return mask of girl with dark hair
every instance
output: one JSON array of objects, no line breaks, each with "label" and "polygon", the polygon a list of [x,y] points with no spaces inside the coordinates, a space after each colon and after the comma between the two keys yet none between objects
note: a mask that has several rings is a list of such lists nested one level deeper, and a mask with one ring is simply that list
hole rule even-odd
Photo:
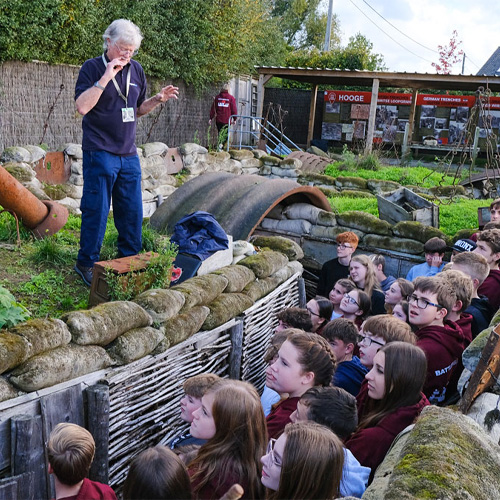
[{"label": "girl with dark hair", "polygon": [[333,305],[328,298],[317,296],[308,302],[306,306],[309,313],[311,317],[312,325],[312,329],[311,331],[320,335],[324,327],[330,320],[332,313],[333,309]]},{"label": "girl with dark hair", "polygon": [[273,500],[309,500],[317,499],[328,500],[338,498],[344,460],[344,452],[341,440],[327,427],[309,421],[289,424],[285,427],[284,432],[277,440],[271,439],[268,445],[267,452],[262,458],[262,482],[268,489],[273,491],[269,497]]},{"label": "girl with dark hair", "polygon": [[200,449],[197,456],[188,466],[194,497],[198,499],[218,499],[224,495],[234,483],[240,484],[244,490],[243,499],[264,499],[264,489],[260,481],[261,468],[260,459],[266,447],[267,437],[265,419],[258,393],[251,384],[234,380],[226,380],[202,396],[202,407],[193,412],[193,421],[191,425],[191,434],[195,437],[209,440]]},{"label": "girl with dark hair", "polygon": [[385,301],[385,295],[381,290],[380,285],[377,279],[374,266],[372,260],[366,255],[356,255],[351,260],[349,268],[350,272],[350,278],[356,285],[360,289],[367,293],[371,301],[371,313],[374,315],[385,313],[384,303]]},{"label": "girl with dark hair", "polygon": [[369,295],[360,289],[356,288],[345,294],[340,304],[340,309],[343,313],[342,317],[354,322],[358,329],[360,329],[361,325],[368,315],[371,308],[371,303]]},{"label": "girl with dark hair", "polygon": [[127,477],[124,484],[123,496],[124,500],[191,500],[192,496],[190,479],[184,463],[176,454],[166,447],[158,446],[144,451],[134,458],[131,463]]},{"label": "girl with dark hair", "polygon": [[426,376],[427,368],[427,362],[424,352],[418,347],[409,343],[396,341],[383,346],[374,356],[372,368],[365,377],[367,383],[363,385],[357,399],[359,424],[355,433],[344,443],[362,465],[371,468],[371,480],[377,468],[383,460],[396,436],[416,419],[424,407],[430,404],[422,391]]},{"label": "girl with dark hair", "polygon": [[393,306],[392,315],[406,323],[410,323],[408,322],[409,316],[409,306],[408,301],[404,300]]},{"label": "girl with dark hair", "polygon": [[345,294],[356,288],[356,284],[347,278],[338,280],[330,292],[328,297],[333,306],[333,312],[332,310],[331,320],[339,318],[344,315],[340,309],[340,304]]},{"label": "girl with dark hair", "polygon": [[385,308],[388,313],[392,314],[394,307],[402,301],[407,299],[413,293],[414,289],[413,283],[403,278],[398,278],[392,283],[390,287],[385,293]]},{"label": "girl with dark hair", "polygon": [[267,430],[270,438],[275,438],[280,435],[286,424],[291,422],[289,417],[295,411],[299,399],[306,390],[314,386],[329,386],[331,382],[336,366],[335,356],[328,342],[322,337],[313,333],[308,333],[298,330],[291,329],[286,331],[288,336],[279,349],[277,359],[266,369],[266,384],[272,389],[279,393],[284,398],[271,412],[267,418]]}]

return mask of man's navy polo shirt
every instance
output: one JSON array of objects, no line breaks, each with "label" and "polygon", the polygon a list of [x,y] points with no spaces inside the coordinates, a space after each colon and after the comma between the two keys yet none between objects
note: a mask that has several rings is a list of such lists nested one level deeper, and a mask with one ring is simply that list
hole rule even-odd
[{"label": "man's navy polo shirt", "polygon": [[[144,102],[146,94],[146,78],[142,67],[137,61],[131,60],[129,64],[115,76],[116,80],[123,95],[126,94],[127,71],[131,71],[130,85],[128,97],[127,106],[134,108],[135,122],[123,122],[121,109],[125,107],[125,102],[119,95],[112,81],[108,83],[97,103],[83,118],[82,124],[83,134],[82,149],[86,151],[106,151],[117,155],[128,156],[137,154],[135,143],[137,120],[137,109]],[[85,91],[94,85],[102,76],[106,70],[101,56],[87,60],[82,66],[78,76],[75,92],[75,100]]]}]

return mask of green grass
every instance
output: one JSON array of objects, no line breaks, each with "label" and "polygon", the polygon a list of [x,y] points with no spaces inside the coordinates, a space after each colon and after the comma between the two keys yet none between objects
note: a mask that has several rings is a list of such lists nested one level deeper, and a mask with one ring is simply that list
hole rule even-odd
[{"label": "green grass", "polygon": [[367,169],[346,170],[341,162],[337,162],[327,166],[324,173],[332,177],[353,176],[365,179],[372,179],[394,181],[404,186],[413,185],[430,188],[441,185],[452,185],[454,182],[454,177],[445,175],[422,166],[404,168],[387,166],[388,167],[381,167],[377,170]]}]

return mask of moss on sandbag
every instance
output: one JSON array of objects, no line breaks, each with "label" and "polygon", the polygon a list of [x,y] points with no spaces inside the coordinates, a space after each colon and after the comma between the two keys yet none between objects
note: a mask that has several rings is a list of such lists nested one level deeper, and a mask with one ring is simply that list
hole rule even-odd
[{"label": "moss on sandbag", "polygon": [[273,274],[288,264],[288,258],[282,253],[271,250],[265,250],[257,254],[247,257],[239,262],[239,264],[249,268],[253,271],[256,277],[260,279],[265,278]]},{"label": "moss on sandbag", "polygon": [[228,280],[228,284],[223,293],[240,293],[250,282],[255,281],[255,275],[252,270],[244,266],[238,265],[233,265],[224,267],[212,273],[223,276]]},{"label": "moss on sandbag", "polygon": [[62,318],[67,324],[72,336],[73,342],[82,345],[98,345],[103,346],[108,344],[120,335],[129,330],[142,327],[149,326],[152,324],[152,318],[141,306],[133,302],[121,301],[116,301],[101,304],[90,310],[70,312]]},{"label": "moss on sandbag", "polygon": [[286,266],[267,278],[255,281],[247,286],[243,291],[251,300],[255,302],[268,294],[293,275],[295,270],[290,266]]},{"label": "moss on sandbag", "polygon": [[145,327],[141,328],[137,328],[127,331],[109,345],[107,352],[111,358],[116,364],[121,365],[126,364],[141,358],[153,352],[160,342],[164,339],[164,335],[160,330],[150,327]]},{"label": "moss on sandbag", "polygon": [[66,324],[62,320],[47,318],[41,318],[37,319],[32,319],[8,329],[9,333],[13,333],[19,335],[27,340],[29,344],[28,356],[31,357],[46,351],[69,344],[71,340],[71,334]]},{"label": "moss on sandbag", "polygon": [[23,393],[17,389],[4,378],[0,376],[0,402],[1,402],[17,397]]},{"label": "moss on sandbag", "polygon": [[0,335],[0,374],[20,364],[29,358],[30,344],[24,337],[7,332],[2,332]]},{"label": "moss on sandbag", "polygon": [[104,348],[94,345],[84,346],[72,344],[37,355],[33,357],[13,370],[10,382],[20,389],[29,392],[35,391],[61,383],[108,367],[112,365],[112,361]]},{"label": "moss on sandbag", "polygon": [[168,320],[178,314],[185,302],[185,295],[178,291],[171,289],[149,289],[137,296],[133,301],[145,309],[148,314],[150,314],[154,322],[160,323]]},{"label": "moss on sandbag", "polygon": [[321,211],[318,217],[318,222],[316,223],[320,226],[322,226],[333,227],[337,225],[337,223],[336,214],[333,212],[329,212],[322,210],[324,211]]},{"label": "moss on sandbag", "polygon": [[386,221],[382,220],[371,214],[360,211],[349,211],[337,215],[337,221],[339,225],[346,227],[346,231],[352,228],[357,229],[367,234],[391,235],[392,233],[390,224]]},{"label": "moss on sandbag", "polygon": [[225,323],[231,319],[241,314],[245,310],[252,306],[254,302],[250,297],[243,293],[229,293],[221,295],[211,303],[208,306],[210,311],[202,326],[202,330],[211,330]]},{"label": "moss on sandbag", "polygon": [[423,252],[424,246],[422,242],[411,239],[403,238],[397,238],[390,236],[384,236],[369,234],[363,238],[363,245],[367,247],[372,247],[376,249],[398,250],[396,251],[415,255],[419,255]]},{"label": "moss on sandbag", "polygon": [[401,221],[393,226],[393,231],[394,235],[404,238],[413,239],[424,243],[433,237],[438,237],[446,241],[449,239],[440,229],[428,226],[416,221]]},{"label": "moss on sandbag", "polygon": [[155,352],[161,352],[167,348],[175,345],[185,340],[198,332],[201,328],[210,311],[210,309],[206,306],[195,306],[184,313],[180,314],[166,322],[162,326],[162,330],[165,336],[165,340],[160,343]]},{"label": "moss on sandbag", "polygon": [[223,276],[211,273],[206,275],[194,277],[180,284],[173,287],[173,290],[180,292],[185,296],[185,303],[182,312],[186,311],[195,306],[202,305],[206,305],[211,302],[224,291],[228,284],[228,280]]},{"label": "moss on sandbag", "polygon": [[304,257],[304,253],[300,245],[291,239],[279,236],[258,236],[251,241],[255,246],[268,248],[271,250],[279,252],[286,255],[290,261],[301,259]]}]

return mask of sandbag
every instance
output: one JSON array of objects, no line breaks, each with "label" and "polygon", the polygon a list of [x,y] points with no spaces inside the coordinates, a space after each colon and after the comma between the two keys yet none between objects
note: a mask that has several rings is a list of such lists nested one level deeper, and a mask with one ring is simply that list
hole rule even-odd
[{"label": "sandbag", "polygon": [[[188,310],[184,313],[176,316],[163,324],[162,328],[165,338],[169,342],[169,346],[173,346],[185,340],[200,330],[210,311],[209,307],[203,306],[197,306]],[[164,344],[163,340],[160,345]]]},{"label": "sandbag", "polygon": [[286,266],[269,277],[251,283],[242,291],[255,302],[268,294],[289,278],[294,274],[292,267]]},{"label": "sandbag", "polygon": [[110,344],[107,352],[111,358],[116,364],[121,365],[130,363],[151,353],[164,338],[164,334],[160,330],[150,327],[138,328],[127,331]]},{"label": "sandbag", "polygon": [[208,305],[210,312],[203,324],[202,329],[205,330],[211,330],[223,324],[242,313],[245,310],[252,306],[254,302],[248,295],[241,293],[228,293],[221,295],[211,303]]},{"label": "sandbag", "polygon": [[197,276],[173,287],[173,289],[185,295],[185,303],[182,312],[186,311],[195,306],[202,305],[206,305],[211,302],[224,291],[228,284],[228,280],[223,276],[211,273],[203,276]]},{"label": "sandbag", "polygon": [[152,325],[152,318],[141,306],[133,302],[121,301],[114,301],[101,304],[90,310],[70,312],[62,318],[66,323],[71,333],[73,342],[80,345],[98,345],[103,346],[108,344],[123,333],[134,328],[138,328]]},{"label": "sandbag", "polygon": [[283,267],[285,267],[288,263],[288,258],[282,253],[270,250],[266,250],[257,254],[244,258],[239,264],[249,268],[253,271],[256,277],[260,279],[265,278],[273,274]]},{"label": "sandbag", "polygon": [[304,253],[300,245],[291,239],[280,236],[256,236],[252,241],[256,246],[268,248],[272,250],[277,251],[286,255],[290,261],[301,259],[304,257]]},{"label": "sandbag", "polygon": [[27,392],[31,392],[55,385],[108,367],[112,365],[112,360],[103,348],[95,345],[85,346],[70,344],[33,357],[13,370],[10,382],[18,388]]},{"label": "sandbag", "polygon": [[29,358],[30,343],[23,337],[7,332],[2,332],[0,335],[0,374],[20,364]]},{"label": "sandbag", "polygon": [[24,338],[28,341],[29,345],[28,356],[30,357],[68,344],[71,340],[71,334],[66,324],[61,319],[42,318],[38,319],[32,319],[12,327],[8,331]]},{"label": "sandbag", "polygon": [[0,376],[0,402],[2,402],[19,396],[23,394],[22,392],[18,390],[4,378]]},{"label": "sandbag", "polygon": [[223,293],[238,293],[242,291],[249,283],[255,280],[255,275],[252,270],[244,266],[238,265],[232,265],[221,268],[213,273],[214,274],[221,275],[228,279],[228,284]]},{"label": "sandbag", "polygon": [[289,205],[284,211],[287,218],[296,220],[299,219],[303,219],[308,221],[313,224],[317,224],[319,215],[319,213],[323,210],[315,206],[307,203],[294,203],[296,204]]},{"label": "sandbag", "polygon": [[166,321],[179,313],[185,302],[185,295],[178,291],[171,289],[149,289],[137,296],[133,301],[145,309],[148,314],[150,314],[154,322],[160,323]]},{"label": "sandbag", "polygon": [[264,218],[261,223],[261,228],[274,231],[281,231],[287,233],[291,233],[299,235],[305,234],[309,234],[311,229],[312,225],[309,221],[305,220],[291,220],[287,219],[285,220],[276,220],[272,219]]}]

